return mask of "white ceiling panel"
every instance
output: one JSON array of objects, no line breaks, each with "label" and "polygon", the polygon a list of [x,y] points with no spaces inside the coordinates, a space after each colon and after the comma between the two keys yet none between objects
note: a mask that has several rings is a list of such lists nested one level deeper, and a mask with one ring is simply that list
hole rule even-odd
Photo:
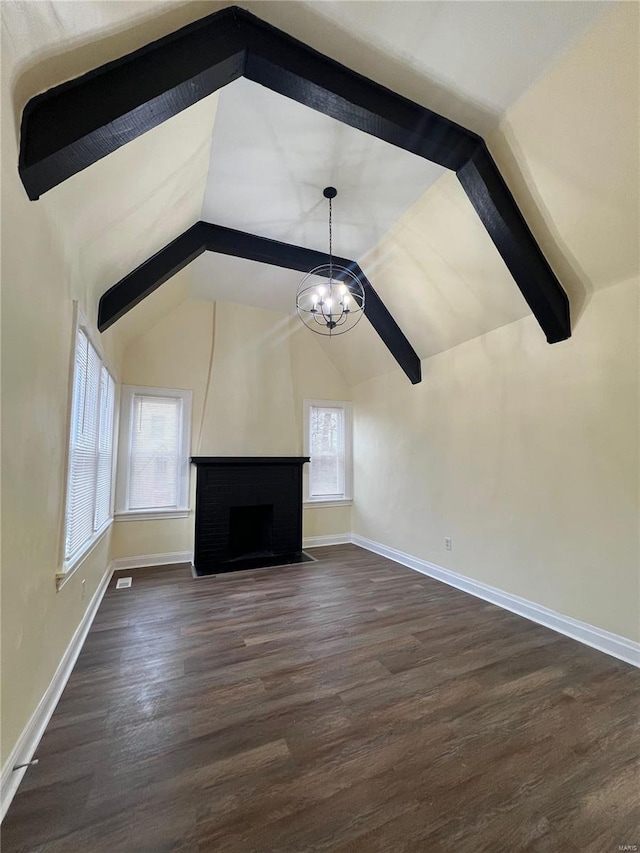
[{"label": "white ceiling panel", "polygon": [[240,258],[205,252],[191,264],[191,296],[196,299],[244,304],[284,313],[295,313],[295,298],[298,285],[305,273],[289,270]]},{"label": "white ceiling panel", "polygon": [[[480,106],[497,116],[501,115],[548,70],[551,65],[614,4],[606,2],[567,0],[558,2],[487,0],[480,2],[476,0],[432,0],[428,2],[360,2],[352,0],[312,0],[305,4],[316,13],[386,54],[400,60],[412,69],[440,83],[459,96]],[[376,67],[369,74],[376,80]]]},{"label": "white ceiling panel", "polygon": [[221,90],[211,149],[211,161],[203,205],[203,220],[290,243],[327,251],[328,242],[328,204],[321,192],[330,184],[339,190],[334,203],[334,250],[336,254],[356,259],[375,245],[391,226],[445,171],[439,166],[343,124],[248,80],[240,79]]}]

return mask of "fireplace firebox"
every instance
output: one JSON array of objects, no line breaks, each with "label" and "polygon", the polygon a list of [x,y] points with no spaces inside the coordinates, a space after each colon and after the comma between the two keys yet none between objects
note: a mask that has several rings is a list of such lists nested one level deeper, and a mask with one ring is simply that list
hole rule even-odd
[{"label": "fireplace firebox", "polygon": [[191,461],[197,466],[196,510],[194,564],[197,575],[207,575],[244,569],[272,566],[302,561],[302,467],[309,457],[193,457]]},{"label": "fireplace firebox", "polygon": [[273,504],[255,506],[234,506],[229,508],[229,555],[233,559],[256,556],[272,555]]}]

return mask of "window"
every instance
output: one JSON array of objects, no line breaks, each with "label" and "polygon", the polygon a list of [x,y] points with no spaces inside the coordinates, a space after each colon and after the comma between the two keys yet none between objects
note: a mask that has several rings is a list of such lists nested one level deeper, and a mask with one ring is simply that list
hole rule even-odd
[{"label": "window", "polygon": [[191,392],[187,391],[124,386],[122,392],[116,506],[118,516],[133,519],[156,517],[179,517],[188,515],[189,491],[189,460]]},{"label": "window", "polygon": [[79,324],[76,332],[67,484],[64,550],[64,569],[67,573],[80,559],[106,528],[112,517],[111,507],[115,387],[114,380],[89,339],[86,328]]},{"label": "window", "polygon": [[305,431],[304,452],[311,460],[305,471],[305,499],[308,504],[317,503],[330,504],[351,502],[352,494],[352,409],[350,403],[330,401],[306,400],[304,415]]}]

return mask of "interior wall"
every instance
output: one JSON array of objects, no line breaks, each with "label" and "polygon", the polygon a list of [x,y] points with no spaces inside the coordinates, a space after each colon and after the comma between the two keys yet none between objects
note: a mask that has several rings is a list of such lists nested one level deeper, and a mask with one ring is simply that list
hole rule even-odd
[{"label": "interior wall", "polygon": [[[3,41],[2,106],[2,410],[2,609],[1,632],[2,664],[2,709],[1,758],[3,766],[49,685],[64,654],[109,564],[110,529],[59,591],[56,587],[56,572],[61,570],[70,387],[70,365],[73,343],[73,300],[77,298],[85,315],[91,319],[93,306],[85,302],[83,282],[69,273],[68,253],[55,228],[55,200],[48,195],[36,203],[29,201],[17,174],[17,133],[11,95],[13,81],[12,50],[8,42]],[[119,355],[109,335],[102,342],[109,363],[117,377]]]},{"label": "interior wall", "polygon": [[[574,337],[551,347],[531,315],[423,360],[423,383],[412,387],[397,369],[354,388],[356,465],[353,528],[356,533],[623,636],[639,640],[639,453],[638,158],[638,5],[617,5],[510,111],[500,132],[489,141],[542,245],[570,294]],[[444,537],[452,538],[452,551],[444,551]]]},{"label": "interior wall", "polygon": [[638,275],[640,262],[639,217],[640,95],[640,5],[636,3],[611,3],[611,9],[556,66],[512,107],[499,128],[489,139],[489,146],[545,254],[569,295],[573,329],[577,328],[593,292]]},{"label": "interior wall", "polygon": [[[286,315],[242,305],[186,299],[125,349],[122,365],[122,381],[127,384],[192,390],[193,398],[191,455],[212,456],[294,456],[302,454],[302,410],[304,397],[351,400],[349,388],[309,333]],[[185,519],[130,521],[116,521],[111,552],[116,560],[159,553],[192,552],[193,542],[196,473],[191,468],[191,515]],[[315,508],[304,509],[304,536],[314,536],[349,532],[351,527],[350,508]]]},{"label": "interior wall", "polygon": [[[561,613],[636,640],[640,639],[638,616],[639,551],[638,546],[638,281],[631,280],[596,294],[571,340],[549,347],[533,318],[523,319],[423,362],[423,382],[414,388],[397,370],[354,388],[355,420],[355,497],[352,525],[355,533],[540,604]],[[452,538],[452,551],[444,550],[444,537]]]}]

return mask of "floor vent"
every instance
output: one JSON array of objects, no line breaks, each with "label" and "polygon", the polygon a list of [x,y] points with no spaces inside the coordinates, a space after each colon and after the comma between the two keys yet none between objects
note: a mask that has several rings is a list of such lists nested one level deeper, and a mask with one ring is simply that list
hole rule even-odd
[{"label": "floor vent", "polygon": [[118,578],[116,585],[116,589],[121,589],[130,588],[132,584],[132,577],[126,577],[124,578]]}]

